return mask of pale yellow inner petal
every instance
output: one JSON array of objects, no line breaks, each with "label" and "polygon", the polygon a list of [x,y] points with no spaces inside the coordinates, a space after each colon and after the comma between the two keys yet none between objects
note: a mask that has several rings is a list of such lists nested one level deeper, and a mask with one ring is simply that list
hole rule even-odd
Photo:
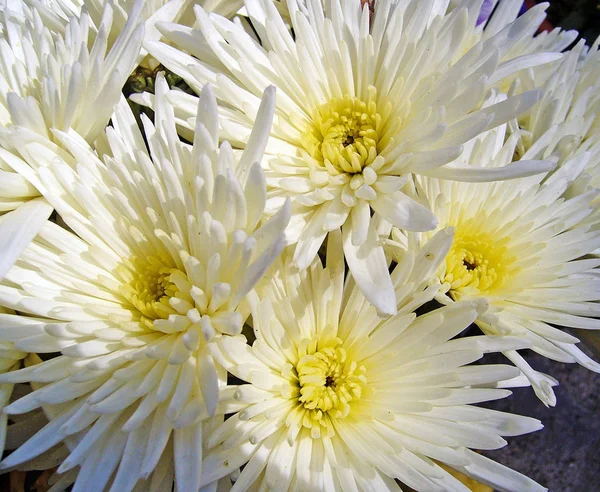
[{"label": "pale yellow inner petal", "polygon": [[504,237],[497,237],[492,233],[482,231],[476,220],[470,219],[457,226],[453,244],[446,258],[446,272],[443,281],[451,284],[451,293],[456,299],[465,294],[474,295],[482,293],[490,294],[496,292],[504,286],[519,268],[515,265],[517,258],[509,246],[510,238]]},{"label": "pale yellow inner petal", "polygon": [[172,276],[182,272],[154,255],[145,257],[133,257],[119,267],[119,276],[127,280],[123,286],[122,294],[141,314],[141,322],[149,328],[153,327],[153,321],[159,319],[166,319],[175,312],[170,303],[171,298],[176,297],[179,293],[179,289],[173,281]]},{"label": "pale yellow inner petal", "polygon": [[304,427],[311,428],[314,436],[320,435],[320,428],[325,427],[330,435],[331,419],[347,418],[351,410],[351,402],[356,403],[361,397],[367,381],[366,376],[366,368],[355,361],[349,359],[340,339],[336,338],[325,340],[315,339],[304,342],[299,348],[300,358],[296,366],[296,371],[299,384],[299,392],[298,401],[305,411],[302,423]]},{"label": "pale yellow inner petal", "polygon": [[381,149],[382,143],[382,136],[385,122],[377,107],[375,88],[371,86],[367,102],[347,94],[341,98],[335,98],[314,110],[312,117],[312,122],[302,136],[302,144],[312,157],[320,163],[332,174],[347,173],[360,173],[364,167],[372,164]]}]

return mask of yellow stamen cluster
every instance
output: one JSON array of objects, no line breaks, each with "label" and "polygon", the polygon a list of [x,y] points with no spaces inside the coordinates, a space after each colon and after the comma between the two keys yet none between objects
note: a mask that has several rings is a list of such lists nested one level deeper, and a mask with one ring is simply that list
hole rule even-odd
[{"label": "yellow stamen cluster", "polygon": [[341,98],[332,99],[327,103],[315,109],[312,116],[312,123],[302,138],[302,143],[311,156],[327,169],[332,176],[342,173],[361,173],[363,168],[373,163],[380,149],[384,122],[384,117],[377,112],[376,97],[376,89],[370,86],[368,100],[365,102],[358,98],[347,95]]},{"label": "yellow stamen cluster", "polygon": [[178,269],[168,266],[159,258],[153,256],[143,257],[133,257],[119,268],[119,275],[125,280],[122,292],[130,303],[141,313],[141,321],[150,327],[155,319],[167,319],[174,311],[169,302],[171,298],[176,296],[179,290],[170,276],[180,273]]},{"label": "yellow stamen cluster", "polygon": [[296,370],[300,387],[298,401],[306,411],[303,417],[302,426],[313,429],[313,436],[320,436],[320,428],[324,427],[331,431],[330,418],[345,418],[351,410],[351,402],[356,402],[361,396],[365,385],[367,381],[365,376],[366,368],[362,365],[358,365],[356,361],[348,360],[346,351],[342,348],[340,339],[334,338],[327,340],[321,340],[315,339],[302,345],[300,349],[300,359],[296,366]]},{"label": "yellow stamen cluster", "polygon": [[443,281],[451,284],[450,292],[456,299],[465,294],[476,295],[480,293],[492,293],[500,289],[516,270],[515,263],[515,257],[510,254],[508,246],[509,237],[499,239],[485,232],[480,232],[474,221],[469,221],[457,227],[452,246],[446,258],[446,273]]}]

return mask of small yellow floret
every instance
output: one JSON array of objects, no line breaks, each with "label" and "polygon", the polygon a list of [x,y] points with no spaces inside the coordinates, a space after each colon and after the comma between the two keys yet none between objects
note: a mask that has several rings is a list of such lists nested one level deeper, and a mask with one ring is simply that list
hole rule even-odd
[{"label": "small yellow floret", "polygon": [[515,262],[516,258],[511,254],[507,245],[509,241],[507,237],[499,239],[485,232],[481,232],[475,221],[470,220],[457,227],[452,247],[446,257],[446,272],[443,281],[450,283],[451,287],[450,293],[456,298],[465,294],[476,295],[480,293],[492,293],[501,288],[516,271]]},{"label": "small yellow floret", "polygon": [[378,154],[384,122],[381,114],[377,112],[376,97],[376,91],[374,87],[369,87],[369,99],[365,102],[358,98],[346,95],[342,98],[332,99],[327,103],[315,109],[312,116],[312,123],[302,137],[302,144],[312,157],[324,166],[331,174],[348,173],[359,173],[374,161]]},{"label": "small yellow floret", "polygon": [[171,275],[180,270],[166,265],[158,258],[153,256],[143,257],[132,257],[127,262],[120,266],[118,274],[126,280],[122,292],[130,303],[141,313],[141,321],[151,327],[154,319],[165,319],[174,312],[168,301],[178,293],[178,288],[171,280]]},{"label": "small yellow floret", "polygon": [[362,365],[358,365],[356,361],[348,360],[346,351],[342,348],[340,339],[334,338],[327,340],[313,340],[302,345],[300,349],[301,357],[296,367],[300,387],[298,401],[306,410],[302,425],[309,428],[329,427],[329,419],[347,417],[351,409],[351,402],[359,400],[367,381],[365,376],[366,368]]}]

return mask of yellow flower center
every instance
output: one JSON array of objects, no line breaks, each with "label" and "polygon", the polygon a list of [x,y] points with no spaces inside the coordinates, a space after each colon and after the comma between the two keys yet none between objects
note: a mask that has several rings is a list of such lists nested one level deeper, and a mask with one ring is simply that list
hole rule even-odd
[{"label": "yellow flower center", "polygon": [[362,365],[358,365],[356,361],[348,360],[346,351],[341,346],[342,341],[336,338],[324,341],[316,339],[301,346],[301,357],[296,367],[300,387],[298,401],[307,410],[304,416],[303,426],[308,428],[324,426],[329,427],[329,418],[344,418],[349,414],[352,402],[359,400],[367,381],[365,376],[366,368]]},{"label": "yellow flower center", "polygon": [[168,266],[159,258],[153,256],[143,257],[133,257],[119,267],[119,274],[124,280],[123,293],[127,299],[141,314],[141,322],[151,328],[155,319],[167,319],[174,311],[169,302],[171,298],[178,294],[179,290],[171,277],[174,273],[181,273],[178,269]]},{"label": "yellow flower center", "polygon": [[302,144],[312,157],[334,175],[342,173],[359,173],[374,161],[382,147],[382,135],[385,118],[377,111],[376,98],[376,91],[375,87],[369,87],[369,96],[366,102],[358,98],[347,95],[342,98],[334,98],[327,103],[315,109],[312,116],[312,123],[302,137]]},{"label": "yellow flower center", "polygon": [[443,281],[451,284],[450,292],[455,299],[465,294],[476,295],[480,293],[492,293],[500,289],[511,276],[516,272],[515,257],[511,255],[507,245],[509,238],[498,239],[487,233],[479,232],[475,222],[471,220],[457,228],[452,246],[446,258],[446,273]]}]

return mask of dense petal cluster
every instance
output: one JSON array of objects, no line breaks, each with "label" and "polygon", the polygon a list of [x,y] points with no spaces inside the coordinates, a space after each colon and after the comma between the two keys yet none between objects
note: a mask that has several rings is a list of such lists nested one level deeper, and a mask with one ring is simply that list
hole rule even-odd
[{"label": "dense petal cluster", "polygon": [[[443,227],[455,227],[454,242],[437,274],[445,295],[437,298],[445,303],[451,300],[484,298],[490,303],[490,310],[478,316],[477,323],[484,332],[491,335],[513,335],[532,341],[532,350],[560,362],[577,362],[600,373],[600,366],[575,346],[579,339],[552,325],[589,329],[599,329],[600,295],[597,270],[600,260],[586,257],[600,245],[600,233],[586,221],[593,212],[598,189],[590,189],[574,197],[565,196],[569,186],[577,180],[591,157],[589,152],[584,152],[567,161],[547,178],[541,175],[513,181],[476,185],[422,177],[417,178],[419,195],[431,206]],[[486,158],[491,167],[505,165],[515,153],[520,134],[514,132],[504,144],[506,128],[501,127],[472,142],[460,158],[462,162],[478,162]],[[554,405],[556,400],[551,388],[557,382],[552,378],[535,371],[514,351],[504,352],[529,378],[538,396],[547,404]],[[430,233],[420,235],[395,231],[394,240],[396,248],[415,247],[427,240]]]},{"label": "dense petal cluster", "polygon": [[49,216],[52,210],[45,200],[36,199],[41,193],[22,174],[15,172],[10,165],[11,154],[19,152],[6,136],[7,126],[25,127],[45,138],[53,139],[53,129],[64,131],[72,128],[91,144],[104,129],[121,94],[122,87],[133,68],[142,43],[143,27],[139,25],[139,7],[132,14],[110,50],[106,50],[107,34],[112,24],[112,9],[109,3],[104,10],[99,30],[93,43],[89,43],[91,21],[87,13],[69,19],[62,31],[54,32],[44,25],[38,12],[21,5],[21,12],[6,9],[0,12],[0,52],[3,60],[0,75],[0,137],[3,149],[0,158],[0,213],[16,210],[0,219],[0,278],[4,275]]},{"label": "dense petal cluster", "polygon": [[[48,221],[0,285],[0,304],[27,314],[15,323],[3,322],[0,331],[18,349],[39,353],[63,352],[60,357],[0,377],[6,382],[29,381],[47,384],[8,406],[4,412],[20,414],[44,405],[61,405],[54,413],[51,423],[3,462],[4,467],[14,466],[64,440],[72,452],[59,469],[60,473],[81,465],[79,487],[101,487],[110,483],[113,490],[125,490],[154,473],[148,484],[174,476],[180,490],[196,490],[202,454],[203,421],[217,411],[219,387],[226,383],[225,371],[214,364],[208,347],[216,337],[239,334],[245,317],[237,307],[285,245],[284,232],[290,213],[287,205],[268,222],[262,222],[266,190],[259,162],[272,115],[273,90],[265,96],[262,116],[258,118],[254,141],[237,160],[227,142],[218,147],[218,119],[215,101],[208,87],[201,94],[194,145],[188,145],[178,140],[171,107],[164,97],[166,82],[158,79],[155,124],[144,118],[144,128],[151,152],[146,154],[143,138],[125,100],[120,101],[106,135],[109,147],[101,160],[77,133],[55,133],[68,153],[51,142],[19,134],[21,152],[38,165],[37,184],[76,235]],[[187,460],[171,460],[173,455],[187,455]]]},{"label": "dense petal cluster", "polygon": [[82,13],[80,17],[71,17],[62,31],[53,31],[44,24],[38,12],[32,9],[27,16],[7,9],[2,12],[3,30],[2,43],[3,63],[7,68],[0,73],[0,121],[2,125],[12,124],[26,127],[48,138],[52,138],[51,128],[65,131],[72,128],[90,143],[98,137],[108,122],[114,106],[119,99],[125,81],[133,69],[143,37],[143,28],[140,24],[140,3],[131,14],[111,48],[107,50],[107,37],[112,25],[112,9],[110,3],[105,8],[93,43],[89,43],[91,19],[88,13]]},{"label": "dense petal cluster", "polygon": [[597,167],[600,160],[599,140],[600,136],[600,123],[598,119],[599,98],[598,93],[600,62],[597,43],[589,49],[582,40],[560,60],[548,65],[520,74],[512,91],[530,90],[535,87],[543,90],[543,96],[532,108],[509,125],[509,132],[518,132],[519,138],[515,152],[517,158],[557,155],[561,163],[576,155],[586,152],[591,154],[586,169],[597,180]]},{"label": "dense petal cluster", "polygon": [[[506,444],[502,436],[526,433],[540,428],[540,423],[533,419],[476,407],[469,404],[508,396],[509,392],[496,386],[520,373],[509,366],[469,366],[484,353],[504,347],[518,348],[523,342],[516,338],[471,337],[450,341],[477,317],[477,311],[486,308],[474,302],[460,302],[416,318],[413,310],[434,295],[440,286],[426,286],[428,275],[445,259],[442,253],[453,239],[451,234],[442,230],[418,252],[405,255],[392,275],[398,300],[398,314],[382,319],[353,284],[344,286],[344,267],[340,233],[330,234],[327,246],[327,268],[323,268],[319,259],[302,272],[293,267],[289,259],[260,287],[251,305],[255,340],[250,347],[243,336],[223,339],[214,345],[213,354],[229,371],[248,384],[230,388],[231,407],[239,410],[209,436],[202,483],[210,483],[247,462],[234,485],[234,490],[246,490],[253,487],[282,490],[400,490],[394,479],[417,490],[465,490],[461,483],[430,459],[438,460],[503,490],[545,490],[531,480],[468,449],[495,449]],[[498,471],[502,478],[491,478]]]},{"label": "dense petal cluster", "polygon": [[[94,41],[90,43],[88,14],[69,18],[60,31],[52,30],[43,23],[38,12],[18,2],[9,2],[0,12],[0,136],[2,148],[0,158],[0,263],[0,279],[4,276],[44,225],[52,212],[52,206],[40,195],[40,191],[21,173],[16,172],[9,163],[18,151],[7,136],[14,126],[23,127],[45,138],[53,138],[52,129],[65,130],[73,128],[92,143],[104,129],[108,122],[114,106],[119,99],[124,82],[133,68],[141,46],[143,32],[138,21],[139,8],[124,27],[111,51],[106,51],[106,32],[112,24],[110,4],[106,7],[99,32]],[[19,360],[26,356],[26,352],[16,349],[9,341],[1,341],[2,360],[0,372],[16,368]],[[9,402],[13,384],[3,384],[0,399],[0,408]],[[2,315],[8,324],[19,326],[24,323],[15,313]],[[0,449],[4,448],[7,415],[3,413],[1,418]]]},{"label": "dense petal cluster", "polygon": [[[503,492],[544,491],[536,481],[492,460],[487,452],[507,445],[505,438],[542,429],[538,419],[495,410],[492,401],[508,397],[514,387],[530,385],[545,405],[556,405],[555,379],[528,364],[525,348],[559,362],[574,362],[599,373],[600,366],[577,345],[600,328],[600,40],[589,44],[574,31],[543,32],[546,3],[528,8],[519,0],[0,0],[0,452],[0,472],[55,469],[51,490],[130,492],[279,490],[284,491],[467,491],[473,479]],[[512,364],[489,364],[491,353],[504,354]]]},{"label": "dense petal cluster", "polygon": [[[600,54],[597,40],[591,47],[587,47],[582,40],[558,62],[521,75],[514,85],[515,91],[537,87],[543,90],[543,96],[537,104],[515,121],[510,122],[509,131],[518,133],[519,139],[515,152],[516,157],[530,158],[552,156],[558,159],[559,166],[573,158],[587,154],[585,169],[571,184],[565,195],[573,197],[600,187],[600,99],[599,95],[600,73]],[[596,199],[594,203],[594,212],[583,221],[589,226],[597,230],[600,216],[600,200]],[[596,249],[594,253],[598,254],[600,250]]]},{"label": "dense petal cluster", "polygon": [[[106,31],[108,47],[115,44],[120,34],[126,27],[131,18],[140,15],[144,25],[144,40],[159,40],[162,36],[156,26],[156,22],[180,22],[184,24],[193,24],[192,4],[197,3],[190,0],[113,0],[110,4],[112,22],[107,30],[105,24],[107,2],[103,0],[62,0],[58,2],[54,0],[24,0],[26,4],[39,14],[45,25],[56,31],[63,32],[71,17],[80,15],[83,10],[89,15],[91,27],[97,35],[102,30]],[[199,2],[208,12],[216,12],[222,15],[231,16],[237,12],[243,4],[243,0],[209,0]],[[151,57],[147,57],[147,52],[143,49],[137,49],[137,62],[149,68],[156,68],[157,62]]]},{"label": "dense petal cluster", "polygon": [[[447,2],[380,0],[373,14],[359,2],[287,1],[291,31],[272,1],[262,0],[247,4],[248,17],[261,42],[259,46],[242,26],[195,8],[199,31],[176,25],[158,25],[167,37],[192,56],[163,43],[145,43],[148,51],[197,90],[207,83],[213,83],[224,115],[223,136],[243,146],[257,110],[260,94],[269,83],[279,87],[276,115],[267,151],[266,170],[270,207],[277,209],[286,197],[292,198],[293,218],[287,234],[291,243],[296,243],[295,260],[300,269],[308,267],[329,232],[342,228],[346,261],[364,295],[383,313],[395,313],[395,301],[382,247],[377,240],[373,217],[382,217],[401,229],[428,231],[437,225],[435,216],[410,196],[411,174],[441,176],[470,181],[503,179],[547,170],[543,163],[522,161],[499,172],[487,173],[485,167],[444,166],[460,154],[462,144],[481,132],[507,121],[532,105],[540,95],[535,91],[521,94],[489,107],[482,107],[487,89],[518,70],[557,59],[558,54],[537,52],[535,57],[524,55],[501,61],[510,49],[533,34],[544,16],[542,5],[469,47],[480,28],[476,27],[478,3],[468,2],[447,13]],[[183,126],[190,125],[195,98],[179,93],[171,94]],[[149,97],[140,101],[151,104]]]}]

